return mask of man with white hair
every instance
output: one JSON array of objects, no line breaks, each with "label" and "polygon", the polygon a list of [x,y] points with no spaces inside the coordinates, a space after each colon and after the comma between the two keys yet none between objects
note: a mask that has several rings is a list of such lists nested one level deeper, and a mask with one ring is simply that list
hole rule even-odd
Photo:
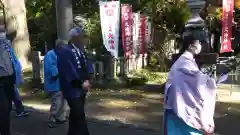
[{"label": "man with white hair", "polygon": [[72,29],[71,30],[69,34],[70,38],[70,42],[66,45],[59,47],[56,51],[56,53],[58,57],[58,68],[59,74],[60,84],[63,94],[67,101],[70,108],[69,123],[68,135],[89,135],[87,124],[85,117],[85,110],[84,112],[85,101],[86,95],[91,86],[90,82],[90,78],[89,74],[93,73],[93,69],[91,64],[89,62],[84,52],[84,48],[83,43],[84,45],[85,36],[82,29],[80,27],[76,27]]},{"label": "man with white hair", "polygon": [[51,104],[50,111],[48,127],[52,128],[56,126],[56,124],[62,124],[66,122],[66,112],[67,104],[60,89],[59,75],[58,70],[57,59],[58,59],[56,54],[55,51],[57,49],[58,41],[57,42],[55,48],[47,52],[47,53],[44,58],[44,89],[47,94],[51,95]]}]

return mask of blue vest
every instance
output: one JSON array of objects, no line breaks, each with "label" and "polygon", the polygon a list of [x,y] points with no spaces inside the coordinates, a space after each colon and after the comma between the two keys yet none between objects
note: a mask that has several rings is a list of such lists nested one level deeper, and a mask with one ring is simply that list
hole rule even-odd
[{"label": "blue vest", "polygon": [[72,82],[77,80],[79,83],[80,86],[84,81],[88,79],[88,77],[87,77],[89,73],[93,73],[93,68],[89,61],[87,59],[83,52],[78,53],[76,49],[70,44],[67,45],[59,46],[56,50],[56,51],[58,58],[58,65],[59,73],[60,85],[63,90],[63,93],[66,98],[76,98],[81,96],[82,95],[86,94],[87,91],[79,87],[80,88],[73,87]]},{"label": "blue vest", "polygon": [[11,42],[9,41],[8,40],[9,44],[5,45],[5,47],[9,53],[10,55],[11,60],[14,68],[16,78],[15,79],[16,82],[14,83],[18,86],[22,84],[23,84],[22,68],[22,66],[20,62],[17,58],[11,45]]},{"label": "blue vest", "polygon": [[55,50],[51,50],[48,52],[47,53],[44,58],[44,90],[47,92],[55,92],[60,90],[60,84],[59,79],[53,80],[52,78],[58,75],[58,69],[57,60],[57,56],[55,52],[53,51]]}]

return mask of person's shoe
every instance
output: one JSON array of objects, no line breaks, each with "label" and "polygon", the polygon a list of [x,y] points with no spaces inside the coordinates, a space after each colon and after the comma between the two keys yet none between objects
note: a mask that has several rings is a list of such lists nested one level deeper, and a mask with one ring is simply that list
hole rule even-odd
[{"label": "person's shoe", "polygon": [[63,124],[67,122],[67,120],[58,120],[57,118],[56,123],[57,124]]},{"label": "person's shoe", "polygon": [[22,111],[24,112],[18,113],[17,112],[16,117],[26,117],[30,115],[30,112]]},{"label": "person's shoe", "polygon": [[49,121],[51,122],[47,122],[49,123],[47,124],[49,128],[56,128],[56,123],[52,121]]}]

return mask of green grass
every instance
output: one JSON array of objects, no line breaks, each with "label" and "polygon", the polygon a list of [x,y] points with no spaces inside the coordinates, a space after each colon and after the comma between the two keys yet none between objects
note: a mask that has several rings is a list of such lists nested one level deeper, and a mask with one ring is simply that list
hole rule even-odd
[{"label": "green grass", "polygon": [[146,83],[150,83],[161,84],[165,83],[167,78],[167,73],[161,72],[156,72],[150,71],[146,69],[143,69],[139,70],[133,73],[133,77],[140,78],[144,78],[145,81],[146,79]]}]

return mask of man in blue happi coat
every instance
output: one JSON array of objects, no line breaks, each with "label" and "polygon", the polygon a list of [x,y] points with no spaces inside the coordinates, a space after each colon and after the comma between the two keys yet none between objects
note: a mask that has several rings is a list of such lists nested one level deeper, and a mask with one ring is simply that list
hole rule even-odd
[{"label": "man in blue happi coat", "polygon": [[67,104],[60,89],[59,75],[58,70],[57,59],[58,59],[56,54],[55,51],[57,49],[57,45],[55,48],[47,52],[47,53],[44,58],[44,89],[47,94],[51,95],[52,99],[51,100],[51,105],[50,110],[49,121],[48,126],[52,128],[53,127],[55,127],[55,124],[61,124],[66,122],[66,106]]},{"label": "man in blue happi coat", "polygon": [[68,135],[89,135],[88,129],[85,117],[85,113],[84,108],[86,95],[90,88],[90,74],[93,73],[93,68],[89,61],[88,60],[84,52],[84,49],[83,42],[85,38],[83,31],[80,27],[74,27],[70,32],[70,40],[69,44],[59,47],[56,51],[58,58],[58,65],[60,84],[63,94],[67,101],[70,108],[69,124]]}]

